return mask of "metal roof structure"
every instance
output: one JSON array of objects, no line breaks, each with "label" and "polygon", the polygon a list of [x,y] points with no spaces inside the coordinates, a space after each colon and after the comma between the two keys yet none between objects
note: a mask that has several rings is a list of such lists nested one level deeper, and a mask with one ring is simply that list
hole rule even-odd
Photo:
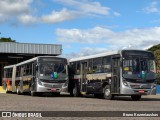
[{"label": "metal roof structure", "polygon": [[77,58],[70,59],[69,62],[73,62],[81,60],[85,60],[95,58],[107,56],[112,55],[119,54],[119,51],[113,51],[109,52],[101,53],[98,54],[86,56],[81,57]]},{"label": "metal roof structure", "polygon": [[16,53],[25,54],[41,54],[46,55],[44,54],[49,55],[61,55],[62,49],[62,45],[58,44],[37,44],[25,43],[9,42],[0,42],[0,53],[12,53],[16,54],[14,53],[18,54]]},{"label": "metal roof structure", "polygon": [[[0,85],[2,85],[2,80],[3,70],[4,66],[13,67],[12,65],[28,60],[38,56],[57,56],[62,54],[62,45],[58,44],[39,44],[25,43],[9,42],[0,42]],[[8,66],[9,65],[11,66]]]}]

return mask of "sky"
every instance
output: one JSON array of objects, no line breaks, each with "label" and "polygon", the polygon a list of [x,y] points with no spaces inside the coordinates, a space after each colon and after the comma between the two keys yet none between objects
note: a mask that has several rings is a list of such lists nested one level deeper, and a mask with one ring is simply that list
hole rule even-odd
[{"label": "sky", "polygon": [[99,53],[110,51],[125,49],[146,49],[152,46],[160,43],[160,0],[0,0],[0,37],[10,37],[18,42],[23,43],[61,44],[63,49],[62,54],[63,56],[71,58],[76,57]]}]

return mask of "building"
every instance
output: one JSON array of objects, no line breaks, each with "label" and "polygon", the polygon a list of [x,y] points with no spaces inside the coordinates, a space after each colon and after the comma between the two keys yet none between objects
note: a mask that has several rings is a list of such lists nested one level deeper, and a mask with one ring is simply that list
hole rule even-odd
[{"label": "building", "polygon": [[3,68],[4,66],[9,65],[15,64],[26,60],[37,56],[46,56],[44,55],[54,56],[61,55],[62,49],[62,45],[58,44],[37,44],[25,43],[9,42],[0,42],[0,87],[2,84]]}]

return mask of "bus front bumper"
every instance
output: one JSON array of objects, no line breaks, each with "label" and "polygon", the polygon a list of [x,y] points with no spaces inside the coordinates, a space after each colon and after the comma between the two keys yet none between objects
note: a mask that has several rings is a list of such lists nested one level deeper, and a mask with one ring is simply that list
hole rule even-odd
[{"label": "bus front bumper", "polygon": [[121,89],[121,94],[128,95],[138,95],[136,94],[141,95],[156,95],[156,87],[155,87],[151,89],[132,89],[128,87],[123,87],[123,89]]},{"label": "bus front bumper", "polygon": [[58,93],[62,91],[62,85],[64,84],[56,84],[52,83],[54,84],[46,84],[40,85],[38,84],[36,93],[37,92],[56,92],[54,93],[58,92]]}]

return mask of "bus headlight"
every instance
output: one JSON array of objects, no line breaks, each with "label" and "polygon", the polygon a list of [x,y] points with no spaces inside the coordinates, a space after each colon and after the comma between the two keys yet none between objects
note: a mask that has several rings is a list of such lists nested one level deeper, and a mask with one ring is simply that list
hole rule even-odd
[{"label": "bus headlight", "polygon": [[128,87],[128,84],[126,80],[123,80],[123,84]]},{"label": "bus headlight", "polygon": [[42,83],[39,79],[38,81],[38,84],[41,85],[42,85]]}]

